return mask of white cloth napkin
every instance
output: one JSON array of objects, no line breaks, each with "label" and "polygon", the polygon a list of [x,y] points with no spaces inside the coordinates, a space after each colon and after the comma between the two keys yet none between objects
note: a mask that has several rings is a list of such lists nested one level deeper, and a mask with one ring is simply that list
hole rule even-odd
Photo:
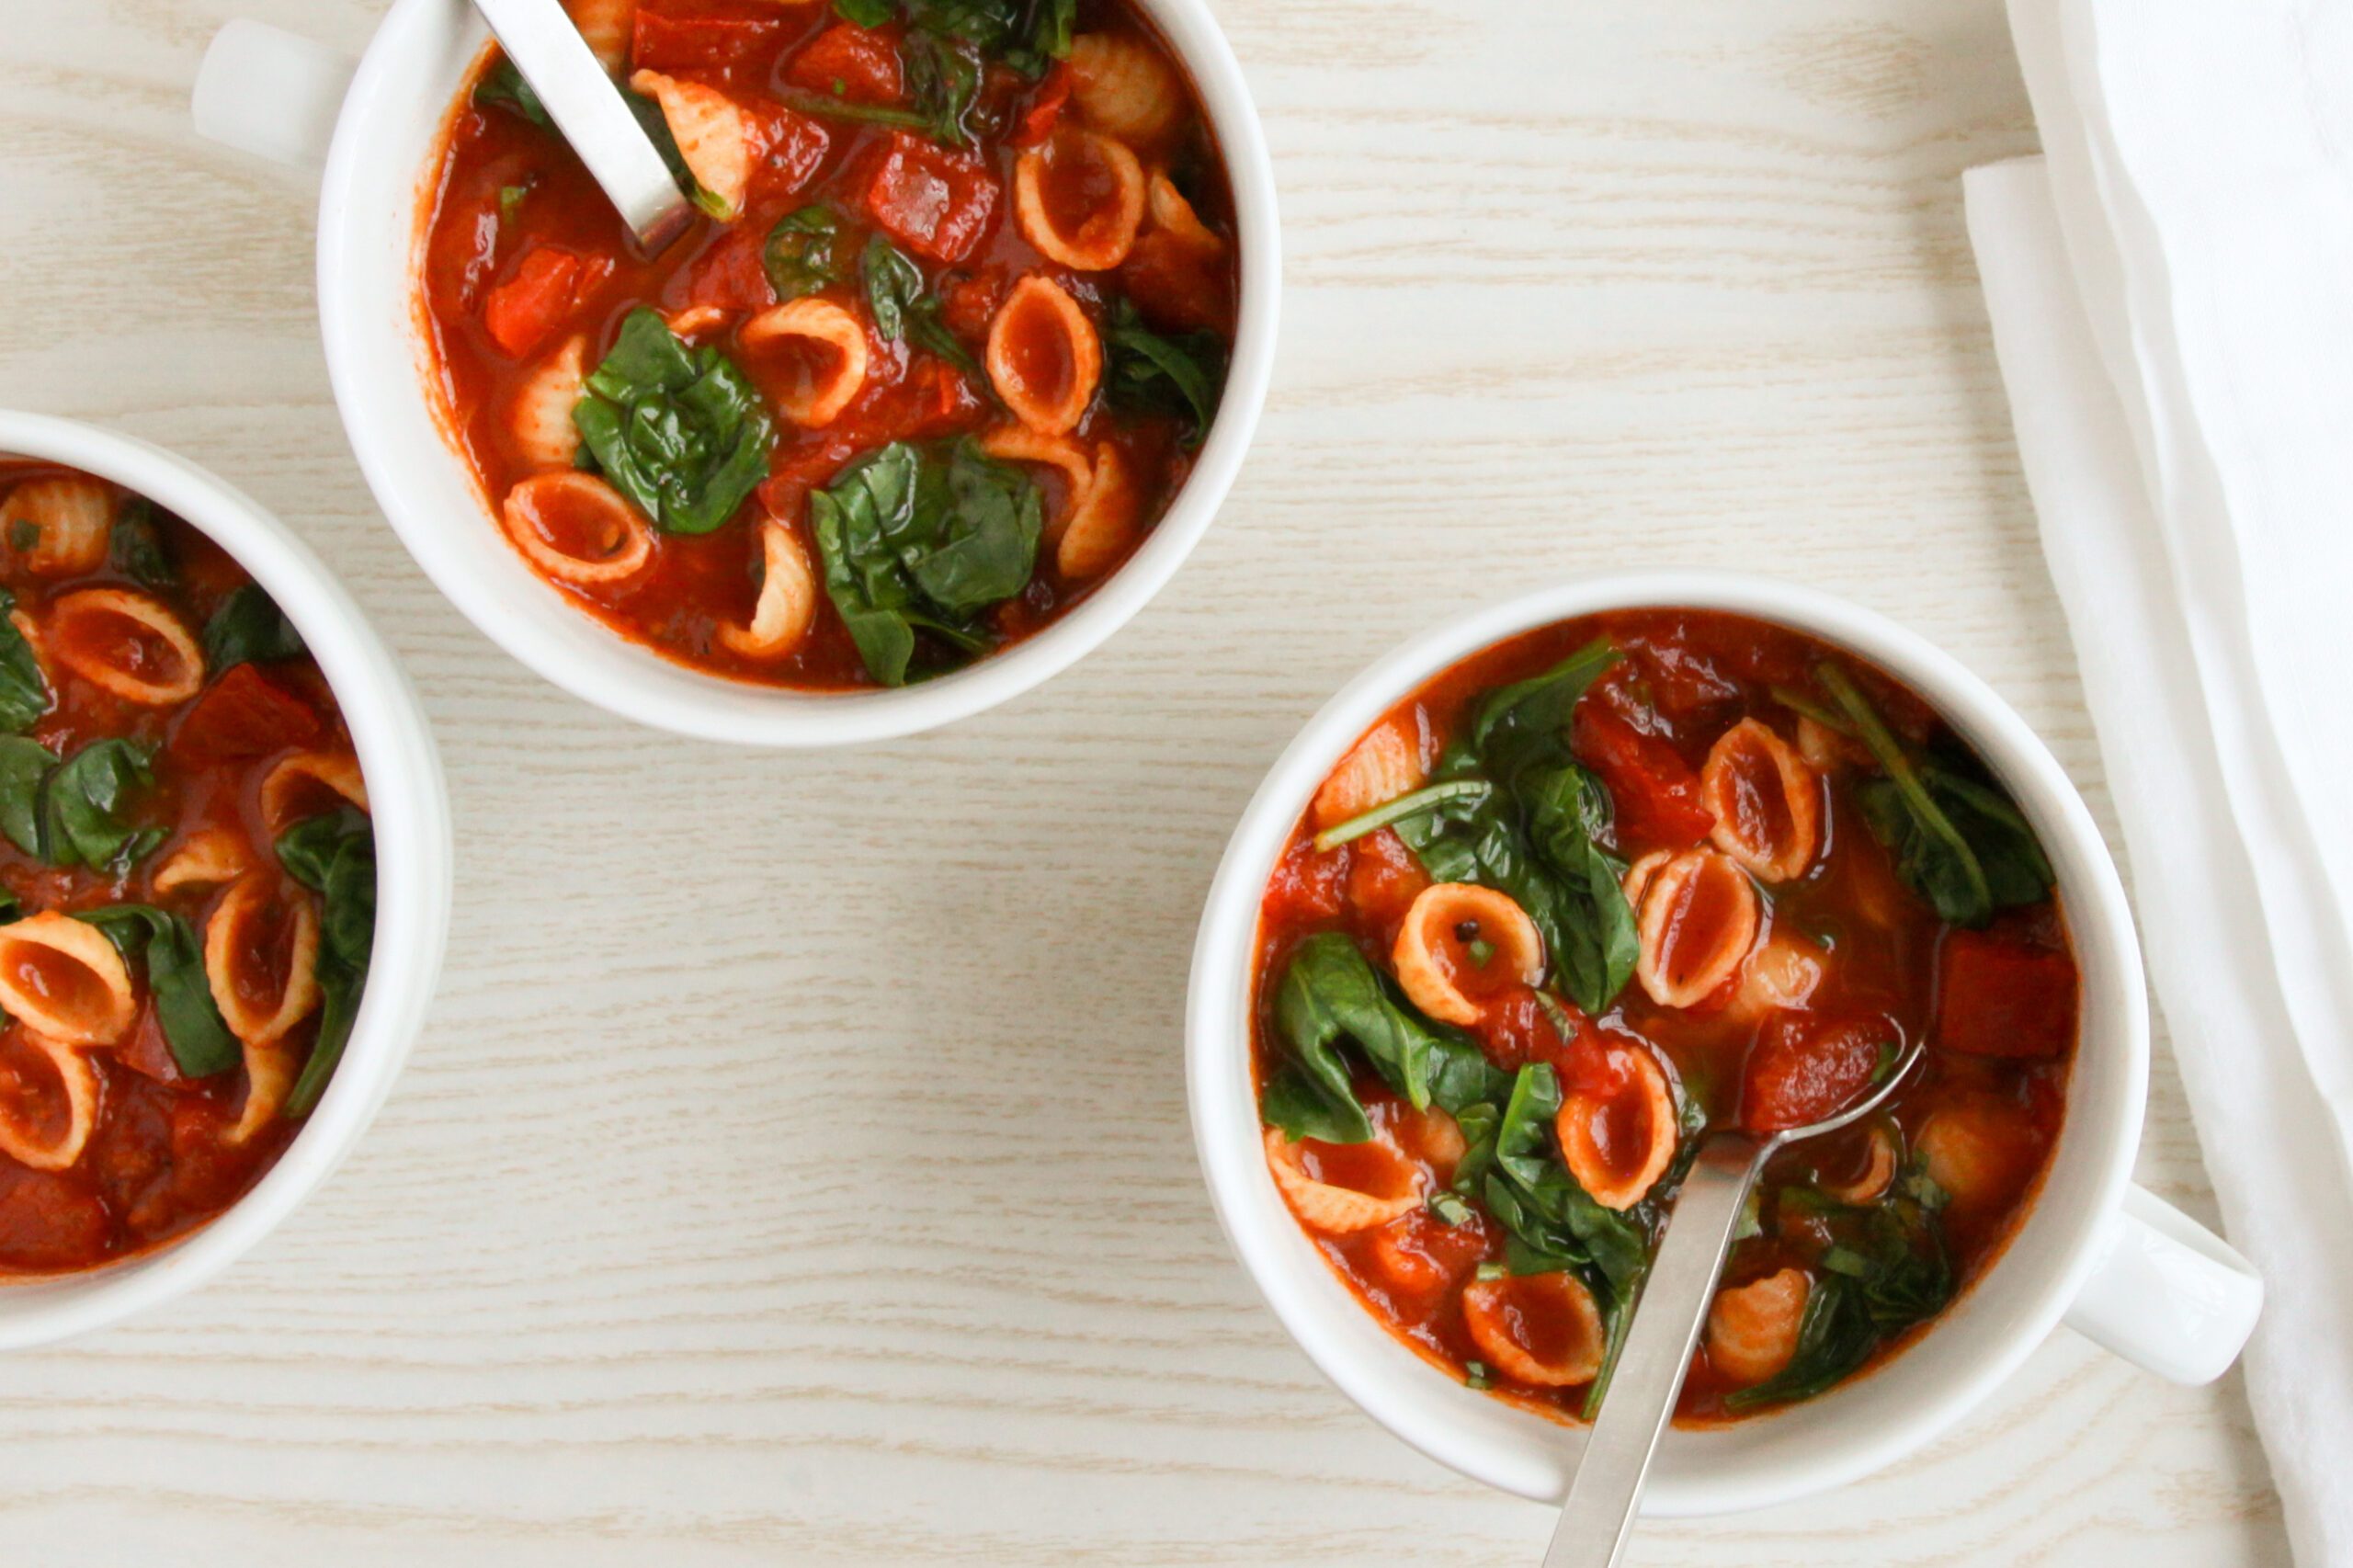
[{"label": "white cloth napkin", "polygon": [[2046,156],[1973,171],[1965,179],[1969,222],[2047,559],[2068,616],[2128,851],[2150,969],[2231,1237],[2266,1276],[2268,1304],[2245,1358],[2250,1395],[2302,1563],[2353,1564],[2353,0],[2010,0],[2013,28]]}]

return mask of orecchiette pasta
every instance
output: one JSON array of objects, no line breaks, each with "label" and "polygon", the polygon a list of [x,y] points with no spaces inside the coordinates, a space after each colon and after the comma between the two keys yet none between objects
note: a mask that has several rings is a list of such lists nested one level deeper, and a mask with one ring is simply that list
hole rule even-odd
[{"label": "orecchiette pasta", "polygon": [[502,513],[509,538],[534,565],[555,581],[583,586],[618,584],[636,574],[651,560],[654,545],[653,530],[644,517],[605,480],[585,472],[569,471],[539,474],[516,485],[506,495]]},{"label": "orecchiette pasta", "polygon": [[743,109],[728,95],[700,83],[683,80],[654,71],[640,69],[630,76],[630,88],[656,101],[682,158],[698,184],[720,204],[715,216],[726,222],[740,215],[747,194],[754,154],[752,122]]},{"label": "orecchiette pasta", "polygon": [[273,835],[279,834],[294,822],[336,805],[347,804],[364,812],[369,809],[366,784],[356,758],[346,753],[312,751],[291,755],[272,765],[260,784],[259,801],[263,818]]},{"label": "orecchiette pasta", "polygon": [[1465,1324],[1473,1342],[1495,1371],[1525,1385],[1542,1388],[1570,1387],[1588,1382],[1597,1375],[1606,1347],[1606,1335],[1598,1309],[1588,1288],[1573,1274],[1565,1271],[1474,1281],[1463,1290],[1461,1299]]},{"label": "orecchiette pasta", "polygon": [[1134,142],[1149,142],[1173,130],[1184,108],[1181,88],[1171,70],[1155,52],[1134,40],[1115,34],[1087,33],[1074,38],[1068,60],[1073,98],[1086,121],[1108,133]]},{"label": "orecchiette pasta", "polygon": [[1715,817],[1711,841],[1749,871],[1768,881],[1787,881],[1802,875],[1813,862],[1819,842],[1820,781],[1813,769],[1785,740],[1760,721],[1745,718],[1718,739],[1710,753],[1702,774],[1701,797]]},{"label": "orecchiette pasta", "polygon": [[796,425],[816,428],[832,423],[863,390],[869,370],[867,334],[858,318],[838,302],[817,297],[803,297],[766,310],[745,324],[740,335],[743,347],[784,384],[774,395],[779,411]]},{"label": "orecchiette pasta", "polygon": [[93,926],[55,911],[44,911],[0,926],[0,1008],[35,1031],[70,1045],[81,1047],[114,1044],[134,1021],[138,1002],[126,964],[111,940]]},{"label": "orecchiette pasta", "polygon": [[1083,130],[1066,129],[1055,132],[1044,144],[1020,153],[1015,168],[1015,214],[1023,237],[1048,258],[1078,271],[1093,272],[1115,269],[1131,250],[1146,208],[1146,181],[1141,164],[1127,145],[1108,136]]},{"label": "orecchiette pasta", "polygon": [[13,536],[20,525],[31,534],[17,553],[28,570],[39,576],[65,576],[96,570],[107,560],[117,498],[113,488],[95,479],[75,475],[38,480],[17,486],[0,505],[0,520],[6,520]]},{"label": "orecchiette pasta", "polygon": [[565,0],[565,7],[577,29],[608,73],[618,74],[628,61],[637,10],[637,0]]},{"label": "orecchiette pasta", "polygon": [[1793,1358],[1811,1286],[1809,1277],[1800,1268],[1785,1267],[1775,1273],[1719,1293],[1711,1307],[1705,1340],[1710,1364],[1723,1376],[1742,1385],[1753,1385],[1779,1374]]},{"label": "orecchiette pasta", "polygon": [[1102,366],[1101,343],[1094,324],[1069,294],[1049,278],[1033,275],[1019,281],[998,309],[991,324],[986,349],[987,372],[999,398],[1020,423],[1042,434],[1068,433],[1083,418],[1099,383]]},{"label": "orecchiette pasta", "polygon": [[1803,939],[1777,934],[1756,946],[1742,968],[1738,983],[1725,1005],[1725,1016],[1732,1020],[1755,1020],[1776,1009],[1801,1006],[1813,995],[1827,972],[1827,954]]},{"label": "orecchiette pasta", "polygon": [[202,652],[195,637],[170,609],[147,594],[119,588],[85,588],[62,596],[51,607],[44,642],[56,661],[80,676],[126,700],[146,706],[169,706],[192,699],[202,687],[205,670]]},{"label": "orecchiette pasta", "polygon": [[1015,425],[994,427],[980,437],[983,451],[999,460],[1032,463],[1056,470],[1063,477],[1067,498],[1063,515],[1052,524],[1049,536],[1056,540],[1056,568],[1067,579],[1083,580],[1098,574],[1115,563],[1132,539],[1141,498],[1118,448],[1107,442],[1097,446],[1092,458],[1070,437]]},{"label": "orecchiette pasta", "polygon": [[1674,1095],[1664,1070],[1648,1051],[1631,1045],[1613,1050],[1609,1056],[1622,1081],[1608,1093],[1579,1091],[1566,1096],[1555,1119],[1555,1130],[1567,1167],[1596,1202],[1620,1211],[1639,1202],[1665,1172],[1676,1152],[1678,1127]]},{"label": "orecchiette pasta", "polygon": [[1368,732],[1332,771],[1319,790],[1311,807],[1311,824],[1319,831],[1336,825],[1420,788],[1427,777],[1418,726],[1393,716]]},{"label": "orecchiette pasta", "polygon": [[1866,1162],[1862,1170],[1849,1180],[1825,1181],[1817,1184],[1824,1195],[1838,1202],[1859,1206],[1874,1203],[1884,1195],[1893,1181],[1900,1161],[1893,1132],[1884,1124],[1874,1124],[1866,1134]]},{"label": "orecchiette pasta", "polygon": [[729,311],[714,305],[699,304],[671,312],[664,320],[673,335],[682,339],[691,339],[712,332],[725,325],[730,317]]},{"label": "orecchiette pasta", "polygon": [[1484,998],[1507,986],[1532,984],[1543,973],[1543,941],[1532,919],[1507,893],[1473,883],[1441,883],[1425,890],[1408,909],[1392,954],[1399,984],[1415,1006],[1432,1017],[1464,1027],[1478,1021],[1485,1011]]},{"label": "orecchiette pasta", "polygon": [[718,634],[724,646],[747,658],[780,659],[795,652],[807,637],[816,614],[819,586],[808,552],[788,523],[770,517],[762,523],[763,575],[761,591],[748,626],[722,625]]},{"label": "orecchiette pasta", "polygon": [[273,926],[274,898],[267,880],[257,875],[240,880],[219,902],[205,926],[204,962],[209,987],[229,1029],[249,1047],[267,1047],[279,1041],[316,1006],[320,996],[317,982],[318,920],[308,897],[296,897],[282,915],[282,926]]},{"label": "orecchiette pasta", "polygon": [[1348,1233],[1389,1222],[1412,1210],[1421,1203],[1422,1174],[1392,1147],[1379,1139],[1357,1145],[1321,1145],[1320,1171],[1311,1175],[1303,1164],[1304,1147],[1289,1140],[1279,1129],[1267,1128],[1264,1141],[1270,1171],[1277,1185],[1302,1225],[1324,1233]]},{"label": "orecchiette pasta", "polygon": [[508,410],[508,433],[519,459],[537,470],[566,470],[572,467],[580,448],[580,437],[572,415],[582,394],[585,373],[586,339],[575,335],[538,365],[519,385]]},{"label": "orecchiette pasta", "polygon": [[2015,1197],[2032,1170],[2038,1152],[2022,1114],[2014,1105],[1982,1096],[1942,1106],[1930,1115],[1915,1135],[1915,1147],[1926,1174],[1949,1199],[1952,1209],[1965,1214],[1995,1208]]},{"label": "orecchiette pasta", "polygon": [[0,1042],[0,1153],[35,1170],[54,1171],[67,1168],[79,1159],[96,1125],[102,1096],[96,1070],[82,1051],[27,1027]]},{"label": "orecchiette pasta", "polygon": [[1206,252],[1222,251],[1224,241],[1201,222],[1192,206],[1165,174],[1155,170],[1149,179],[1148,206],[1154,225],[1187,245]]},{"label": "orecchiette pasta", "polygon": [[247,1090],[237,1120],[224,1134],[224,1142],[233,1146],[247,1142],[275,1118],[286,1101],[297,1073],[293,1051],[283,1040],[263,1045],[246,1043],[242,1053]]},{"label": "orecchiette pasta", "polygon": [[166,893],[183,887],[218,885],[236,881],[252,868],[252,859],[241,836],[221,827],[197,831],[170,851],[153,874],[150,883],[156,893]]},{"label": "orecchiette pasta", "polygon": [[1733,976],[1755,943],[1760,922],[1759,900],[1753,883],[1730,858],[1711,849],[1693,849],[1674,856],[1653,874],[1644,889],[1638,918],[1641,949],[1635,974],[1648,994],[1662,1006],[1687,1008],[1701,1001]]}]

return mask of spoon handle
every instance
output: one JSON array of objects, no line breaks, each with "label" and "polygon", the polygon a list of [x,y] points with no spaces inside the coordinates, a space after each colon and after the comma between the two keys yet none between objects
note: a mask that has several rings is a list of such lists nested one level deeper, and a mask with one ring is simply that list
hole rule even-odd
[{"label": "spoon handle", "polygon": [[550,116],[649,254],[660,252],[691,222],[693,210],[655,146],[557,0],[474,0],[507,55],[538,95]]},{"label": "spoon handle", "polygon": [[1734,1229],[1767,1152],[1745,1137],[1725,1133],[1703,1144],[1676,1199],[1638,1300],[1643,1309],[1633,1318],[1600,1411],[1595,1420],[1544,1561],[1544,1568],[1615,1568],[1631,1536],[1643,1484],[1688,1369]]}]

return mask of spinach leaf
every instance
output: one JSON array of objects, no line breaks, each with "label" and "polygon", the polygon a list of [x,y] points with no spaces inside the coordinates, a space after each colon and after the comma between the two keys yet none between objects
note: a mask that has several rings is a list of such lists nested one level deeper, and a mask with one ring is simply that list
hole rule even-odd
[{"label": "spinach leaf", "polygon": [[861,256],[860,271],[876,330],[887,341],[899,341],[903,335],[915,347],[942,358],[988,386],[977,361],[942,319],[943,303],[938,295],[929,290],[920,267],[892,244],[884,233],[873,233]]},{"label": "spinach leaf", "polygon": [[858,26],[870,29],[886,25],[896,14],[896,0],[834,0],[834,10],[838,17]]},{"label": "spinach leaf", "polygon": [[50,770],[40,790],[37,807],[39,856],[50,864],[58,867],[86,866],[99,871],[122,868],[152,850],[165,835],[162,828],[135,826],[122,817],[131,796],[153,785],[151,748],[119,737],[93,742]]},{"label": "spinach leaf", "polygon": [[1132,414],[1172,416],[1187,421],[1182,443],[1188,449],[1197,449],[1205,438],[1220,401],[1226,367],[1226,347],[1214,333],[1197,332],[1171,337],[1147,327],[1133,302],[1122,296],[1113,303],[1105,325],[1105,395],[1112,406]]},{"label": "spinach leaf", "polygon": [[59,760],[57,755],[27,736],[0,736],[0,829],[26,854],[42,859],[40,828],[40,785]]},{"label": "spinach leaf", "polygon": [[1982,926],[2001,908],[2040,903],[2054,882],[2052,870],[2029,824],[1999,789],[1964,775],[1965,760],[1949,767],[1912,755],[1842,669],[1825,663],[1816,669],[1817,681],[1833,697],[1882,770],[1883,777],[1862,784],[1857,791],[1858,804],[1874,836],[1890,850],[1899,876],[1933,906],[1941,920],[1965,926]]},{"label": "spinach leaf", "polygon": [[286,1101],[286,1114],[296,1119],[307,1114],[323,1093],[347,1045],[365,983],[373,944],[376,892],[376,858],[370,820],[356,809],[347,807],[290,826],[274,846],[281,865],[296,881],[322,894],[323,907],[319,977],[323,996],[321,1020],[312,1052]]},{"label": "spinach leaf", "polygon": [[1370,1123],[1353,1091],[1351,1074],[1336,1046],[1350,1040],[1387,1084],[1418,1110],[1434,1105],[1453,1114],[1506,1094],[1509,1077],[1492,1066],[1470,1036],[1424,1018],[1397,996],[1348,936],[1335,931],[1310,936],[1292,954],[1276,993],[1275,1025],[1291,1062],[1263,1099],[1262,1114],[1294,1140],[1304,1135],[1333,1142],[1360,1142],[1370,1136]]},{"label": "spinach leaf", "polygon": [[186,917],[144,904],[118,904],[80,913],[75,916],[103,932],[131,965],[142,963],[159,1022],[178,1069],[188,1077],[207,1077],[239,1064],[243,1049],[225,1023],[211,994],[195,927]]},{"label": "spinach leaf", "polygon": [[472,97],[475,108],[504,108],[534,125],[552,129],[552,122],[538,95],[513,62],[502,56],[497,64],[482,79]]},{"label": "spinach leaf", "polygon": [[115,571],[150,589],[165,589],[176,584],[178,574],[154,521],[153,505],[142,496],[131,496],[122,503],[110,531],[109,562]]},{"label": "spinach leaf", "polygon": [[1639,952],[1638,931],[1620,881],[1624,868],[1605,846],[1613,812],[1606,787],[1570,753],[1569,719],[1592,681],[1619,656],[1605,640],[1586,646],[1552,669],[1490,694],[1467,730],[1442,756],[1434,778],[1438,784],[1483,779],[1495,787],[1483,795],[1460,794],[1392,824],[1434,879],[1480,882],[1511,894],[1540,928],[1555,983],[1588,1014],[1605,1013],[1631,975]]},{"label": "spinach leaf", "polygon": [[1626,1301],[1647,1262],[1648,1239],[1639,1217],[1603,1207],[1589,1196],[1554,1153],[1548,1133],[1563,1102],[1556,1074],[1549,1064],[1532,1063],[1521,1067],[1496,1125],[1493,1149],[1481,1173],[1485,1205],[1509,1233],[1506,1256],[1514,1273],[1552,1272],[1589,1264],[1608,1289],[1605,1307],[1612,1310]]},{"label": "spinach leaf", "polygon": [[764,270],[779,301],[787,301],[815,293],[843,278],[842,239],[839,217],[829,204],[818,201],[786,215],[772,228],[763,252]]},{"label": "spinach leaf", "polygon": [[1313,842],[1318,853],[1326,852],[1403,821],[1460,801],[1461,807],[1473,807],[1492,792],[1493,786],[1480,779],[1465,779],[1429,785],[1378,805],[1317,834]]},{"label": "spinach leaf", "polygon": [[626,319],[613,350],[589,377],[573,416],[586,449],[615,488],[667,532],[710,533],[727,522],[765,477],[776,431],[755,387],[714,346],[688,351],[654,310],[640,307]]},{"label": "spinach leaf", "polygon": [[8,616],[16,605],[15,594],[0,587],[0,730],[17,733],[28,728],[49,710],[52,699],[41,668],[27,640]]},{"label": "spinach leaf", "polygon": [[983,67],[978,51],[927,30],[910,33],[902,43],[902,58],[907,91],[928,134],[946,145],[970,151],[976,143],[968,121],[981,88]]},{"label": "spinach leaf", "polygon": [[623,99],[661,157],[676,183],[696,207],[709,217],[722,222],[731,222],[741,214],[716,193],[700,185],[687,163],[657,100],[631,90],[623,90]]},{"label": "spinach leaf", "polygon": [[967,440],[941,448],[892,442],[856,460],[810,499],[812,529],[822,557],[827,591],[872,676],[888,687],[907,681],[919,631],[936,634],[966,654],[986,651],[994,636],[976,618],[981,611],[1021,592],[1031,577],[1043,525],[1041,501],[1035,484],[1017,469],[988,460]]},{"label": "spinach leaf", "polygon": [[276,661],[301,656],[307,651],[301,638],[269,595],[258,584],[247,583],[231,592],[214,611],[205,626],[202,642],[208,670],[216,676],[238,663]]}]

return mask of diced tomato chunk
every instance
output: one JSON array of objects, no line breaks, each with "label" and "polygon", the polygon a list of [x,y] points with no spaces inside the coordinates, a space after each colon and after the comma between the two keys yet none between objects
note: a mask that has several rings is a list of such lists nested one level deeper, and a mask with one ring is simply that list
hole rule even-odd
[{"label": "diced tomato chunk", "polygon": [[1371,1243],[1371,1255],[1389,1285],[1416,1295],[1429,1295],[1458,1283],[1483,1256],[1489,1246],[1488,1221],[1474,1210],[1461,1226],[1449,1226],[1424,1213],[1414,1213],[1375,1233]]},{"label": "diced tomato chunk", "polygon": [[[779,104],[765,104],[751,113],[757,153],[749,185],[754,199],[768,202],[798,192],[807,187],[816,176],[831,143],[830,134],[820,121]],[[764,239],[769,224],[763,222],[755,225]]]},{"label": "diced tomato chunk", "polygon": [[2001,1058],[2053,1057],[2067,1051],[2076,1039],[2079,988],[2075,969],[2064,953],[2031,948],[2000,933],[1960,931],[1949,935],[1942,949],[1936,1045],[1967,1055]]},{"label": "diced tomato chunk", "polygon": [[1853,1102],[1902,1044],[1901,1030],[1888,1018],[1864,1014],[1819,1015],[1783,1009],[1773,1014],[1759,1030],[1746,1061],[1740,1119],[1752,1131],[1773,1131],[1802,1126],[1827,1118]]},{"label": "diced tomato chunk", "polygon": [[1572,744],[1576,755],[1598,775],[1612,797],[1620,851],[1631,855],[1654,848],[1681,849],[1705,839],[1714,821],[1700,797],[1699,777],[1669,742],[1643,733],[1606,705],[1590,699],[1577,705],[1573,722]]},{"label": "diced tomato chunk", "polygon": [[883,30],[870,30],[843,22],[829,28],[802,48],[785,69],[788,81],[808,91],[867,105],[898,105],[905,99],[904,73],[894,36]]},{"label": "diced tomato chunk", "polygon": [[766,17],[671,15],[640,6],[636,14],[631,59],[634,67],[666,72],[680,70],[723,70],[753,62],[762,52],[772,50],[782,38],[786,23],[782,17]]},{"label": "diced tomato chunk", "polygon": [[1006,142],[1017,147],[1035,146],[1045,141],[1058,122],[1071,95],[1071,74],[1066,62],[1057,62],[1036,89]]},{"label": "diced tomato chunk", "polygon": [[685,299],[670,301],[674,309],[703,304],[728,311],[751,312],[765,310],[778,301],[767,274],[764,256],[767,231],[754,224],[737,223],[724,230],[687,269]]},{"label": "diced tomato chunk", "polygon": [[894,132],[869,183],[865,203],[873,219],[900,242],[939,262],[961,261],[983,239],[995,215],[999,188],[984,165],[975,157],[956,153],[904,132]]},{"label": "diced tomato chunk", "polygon": [[584,269],[583,258],[571,252],[550,245],[536,245],[521,257],[511,277],[490,291],[483,307],[484,325],[501,351],[517,358],[529,354],[558,328],[575,309]]},{"label": "diced tomato chunk", "polygon": [[84,1267],[104,1247],[111,1224],[99,1196],[65,1176],[22,1167],[13,1161],[0,1161],[0,1265],[27,1269]]},{"label": "diced tomato chunk", "polygon": [[1142,314],[1154,325],[1176,331],[1207,330],[1229,336],[1233,330],[1234,304],[1231,268],[1222,251],[1212,251],[1162,230],[1140,235],[1118,271],[1121,284]]},{"label": "diced tomato chunk", "polygon": [[284,749],[313,744],[324,734],[324,724],[316,710],[251,663],[236,665],[214,682],[187,711],[171,741],[172,756],[193,767],[266,756]]},{"label": "diced tomato chunk", "polygon": [[1269,927],[1304,919],[1327,919],[1338,914],[1345,904],[1347,857],[1336,852],[1318,853],[1308,839],[1301,839],[1290,846],[1273,873],[1263,903],[1264,919]]}]

